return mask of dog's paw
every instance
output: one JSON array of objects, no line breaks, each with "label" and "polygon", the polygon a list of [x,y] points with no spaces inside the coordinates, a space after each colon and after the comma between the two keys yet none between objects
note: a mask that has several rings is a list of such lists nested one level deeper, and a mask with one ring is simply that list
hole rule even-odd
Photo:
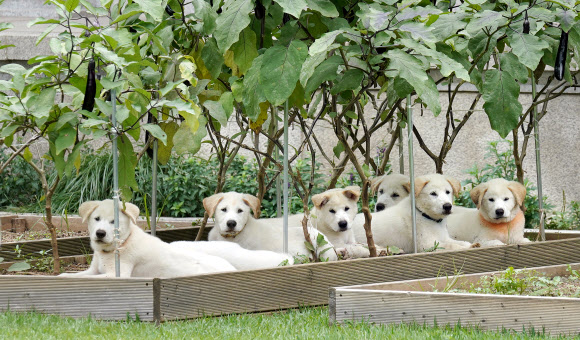
[{"label": "dog's paw", "polygon": [[481,246],[482,245],[478,242],[471,244],[470,248],[480,248]]},{"label": "dog's paw", "polygon": [[335,248],[336,253],[339,258],[342,259],[347,259],[349,258],[349,254],[347,249],[343,247],[344,248]]},{"label": "dog's paw", "polygon": [[76,275],[73,273],[62,273],[57,276],[59,277],[72,277]]}]

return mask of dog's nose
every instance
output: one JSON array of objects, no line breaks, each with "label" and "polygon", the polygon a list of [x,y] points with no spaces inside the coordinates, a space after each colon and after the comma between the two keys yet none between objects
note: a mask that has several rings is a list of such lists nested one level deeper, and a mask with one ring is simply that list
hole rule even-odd
[{"label": "dog's nose", "polygon": [[338,225],[341,230],[346,230],[346,229],[348,225],[347,221],[343,220],[342,220],[338,222]]},{"label": "dog's nose", "polygon": [[452,204],[448,203],[445,203],[443,206],[444,211],[446,212],[450,212],[452,208]]},{"label": "dog's nose", "polygon": [[226,224],[229,229],[234,229],[236,227],[237,223],[236,221],[232,220],[228,220]]},{"label": "dog's nose", "polygon": [[504,209],[498,208],[500,209],[496,209],[495,214],[496,212],[496,216],[503,216],[504,214]]},{"label": "dog's nose", "polygon": [[103,239],[106,235],[106,231],[102,230],[97,230],[96,233],[96,237],[100,239]]},{"label": "dog's nose", "polygon": [[381,211],[385,209],[385,205],[382,203],[378,203],[376,206],[376,211]]}]

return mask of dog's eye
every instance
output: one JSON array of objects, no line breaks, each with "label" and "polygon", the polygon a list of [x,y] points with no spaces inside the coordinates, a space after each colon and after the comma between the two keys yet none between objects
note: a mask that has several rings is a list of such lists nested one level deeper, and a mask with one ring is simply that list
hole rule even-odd
[{"label": "dog's eye", "polygon": [[510,199],[506,197],[505,199],[504,197],[504,201],[508,201]]},{"label": "dog's eye", "polygon": [[334,209],[330,209],[329,212],[334,214],[336,211]]},{"label": "dog's eye", "polygon": [[95,221],[100,221],[100,217],[95,217]]},{"label": "dog's eye", "polygon": [[489,200],[490,202],[494,202],[494,199],[493,198],[489,198]]},{"label": "dog's eye", "polygon": [[390,196],[393,198],[395,198],[399,197],[399,194],[398,193],[394,193]]},{"label": "dog's eye", "polygon": [[437,193],[435,192],[431,192],[430,195],[433,196],[437,196]]},{"label": "dog's eye", "polygon": [[348,211],[350,208],[349,207],[345,207],[345,211]]},{"label": "dog's eye", "polygon": [[227,208],[222,208],[221,211],[223,212],[227,212]]},{"label": "dog's eye", "polygon": [[384,192],[383,188],[382,190],[381,188],[379,191],[379,195],[380,193],[382,195]]},{"label": "dog's eye", "polygon": [[114,220],[112,220],[111,219],[110,224],[114,224]]},{"label": "dog's eye", "polygon": [[241,213],[244,211],[242,209],[237,209],[239,210],[236,212]]},{"label": "dog's eye", "polygon": [[446,194],[450,194],[450,191],[448,190],[446,190]]}]

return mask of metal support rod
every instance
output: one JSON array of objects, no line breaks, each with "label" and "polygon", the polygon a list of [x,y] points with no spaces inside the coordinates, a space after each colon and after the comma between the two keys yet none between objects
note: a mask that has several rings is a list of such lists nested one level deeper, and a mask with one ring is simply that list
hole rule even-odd
[{"label": "metal support rod", "polygon": [[[538,201],[540,216],[540,225],[539,229],[540,233],[540,237],[542,241],[545,241],[545,238],[543,200],[542,180],[541,171],[540,146],[540,140],[537,110],[537,106],[535,104],[532,109],[534,129],[535,150],[536,166],[537,183],[538,193]],[[536,95],[536,84],[535,77],[533,72],[531,72],[532,90],[532,103],[534,102]]]},{"label": "metal support rod", "polygon": [[403,136],[403,130],[401,126],[399,124],[398,128],[399,132],[399,141],[398,145],[399,157],[399,169],[400,174],[404,174],[404,155]]},{"label": "metal support rod", "polygon": [[[276,216],[281,218],[282,214],[282,194],[281,190],[282,184],[282,180],[281,176],[277,176],[276,179]],[[279,149],[275,147],[275,152],[274,156],[277,163],[278,162],[280,157]],[[271,119],[275,120],[276,130],[278,130],[278,124],[277,115],[273,115]]]},{"label": "metal support rod", "polygon": [[153,142],[153,148],[152,171],[152,187],[151,210],[151,235],[156,237],[157,215],[157,182],[158,160],[158,142],[156,138]]},{"label": "metal support rod", "polygon": [[417,239],[416,216],[415,187],[414,170],[413,142],[413,121],[412,112],[411,95],[408,95],[406,101],[407,107],[406,112],[407,110],[408,137],[409,168],[410,181],[411,187],[410,193],[411,201],[412,228],[413,246],[413,253],[417,253]]},{"label": "metal support rod", "polygon": [[284,105],[284,122],[283,120],[284,128],[284,140],[283,179],[283,252],[286,253],[288,252],[288,215],[289,211],[288,200],[288,187],[289,183],[288,176],[288,157],[289,159],[288,150],[288,117],[289,113],[288,104],[287,100]]},{"label": "metal support rod", "polygon": [[112,142],[113,168],[113,190],[114,212],[114,231],[115,249],[114,253],[115,261],[115,276],[120,278],[120,267],[119,244],[119,180],[118,157],[118,151],[117,142],[118,134],[116,118],[116,94],[114,88],[111,92],[112,116],[113,133]]}]

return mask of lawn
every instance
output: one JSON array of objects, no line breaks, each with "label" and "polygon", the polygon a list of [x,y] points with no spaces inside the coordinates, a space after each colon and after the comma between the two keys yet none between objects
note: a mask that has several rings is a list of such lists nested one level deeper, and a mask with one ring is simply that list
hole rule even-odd
[{"label": "lawn", "polygon": [[531,332],[522,333],[500,332],[483,332],[469,328],[453,327],[432,328],[418,325],[386,326],[377,326],[362,322],[352,323],[342,326],[330,326],[328,322],[328,309],[324,308],[305,308],[272,314],[239,315],[217,318],[206,318],[194,320],[164,323],[158,327],[153,324],[138,321],[116,322],[106,322],[87,319],[78,320],[34,313],[16,313],[8,312],[0,314],[0,339],[172,339],[349,339],[517,339],[548,338],[547,336],[535,335]]}]

